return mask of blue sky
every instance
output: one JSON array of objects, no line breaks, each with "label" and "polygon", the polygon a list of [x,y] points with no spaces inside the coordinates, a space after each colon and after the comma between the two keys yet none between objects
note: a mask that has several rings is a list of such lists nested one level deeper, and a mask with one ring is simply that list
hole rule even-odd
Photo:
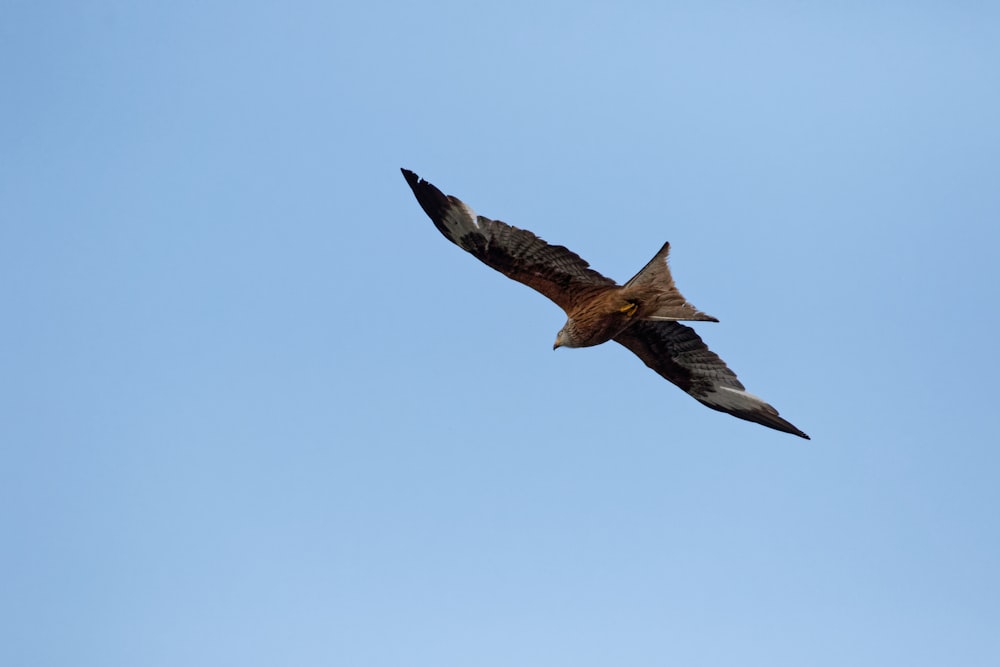
[{"label": "blue sky", "polygon": [[[0,8],[0,301],[1,306],[0,549],[0,663],[14,665],[927,665],[996,665],[1000,659],[1000,460],[996,431],[1000,186],[1000,12],[992,3],[614,3],[38,2],[12,1]],[[695,326],[747,385],[814,438],[810,443],[708,410],[659,378],[619,346],[551,352],[564,315],[546,299],[479,264],[440,236],[415,202],[398,171],[404,165],[492,216],[573,248],[607,276],[626,280],[669,240],[677,285],[694,304],[722,320]]]}]

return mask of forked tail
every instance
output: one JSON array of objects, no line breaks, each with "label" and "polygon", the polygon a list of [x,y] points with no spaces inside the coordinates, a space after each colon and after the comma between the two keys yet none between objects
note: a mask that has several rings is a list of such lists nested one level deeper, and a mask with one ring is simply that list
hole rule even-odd
[{"label": "forked tail", "polygon": [[668,266],[667,260],[670,247],[669,243],[665,243],[659,251],[648,264],[623,286],[629,296],[642,304],[641,318],[656,321],[709,321],[718,322],[717,318],[711,316],[698,310],[686,300],[676,287]]}]

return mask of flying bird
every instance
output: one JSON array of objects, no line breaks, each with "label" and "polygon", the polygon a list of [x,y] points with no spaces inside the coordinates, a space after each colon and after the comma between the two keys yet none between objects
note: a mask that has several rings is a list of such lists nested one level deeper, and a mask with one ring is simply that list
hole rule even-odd
[{"label": "flying bird", "polygon": [[477,215],[466,203],[443,192],[411,171],[400,170],[424,211],[446,238],[497,271],[542,293],[565,311],[568,320],[556,336],[554,347],[589,347],[613,340],[633,352],[650,368],[709,408],[807,439],[808,435],[780,416],[777,410],[747,390],[719,356],[711,352],[694,330],[679,321],[719,321],[691,305],[676,288],[667,263],[670,246],[666,242],[646,266],[622,286],[590,268],[587,262],[564,246],[549,244],[530,231]]}]

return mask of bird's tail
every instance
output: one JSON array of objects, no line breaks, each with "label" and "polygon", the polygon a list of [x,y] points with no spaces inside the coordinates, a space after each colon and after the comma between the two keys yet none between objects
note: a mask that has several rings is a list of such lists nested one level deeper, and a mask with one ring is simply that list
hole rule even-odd
[{"label": "bird's tail", "polygon": [[698,310],[686,300],[676,287],[668,266],[667,259],[670,247],[666,242],[649,263],[624,285],[626,292],[633,294],[637,301],[643,303],[641,319],[660,321],[709,321],[718,322],[716,318]]}]

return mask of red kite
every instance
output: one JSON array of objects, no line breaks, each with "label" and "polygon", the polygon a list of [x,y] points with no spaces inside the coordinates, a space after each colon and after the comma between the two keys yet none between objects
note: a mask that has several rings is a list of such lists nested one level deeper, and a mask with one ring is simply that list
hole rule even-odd
[{"label": "red kite", "polygon": [[635,353],[647,366],[710,408],[809,440],[809,436],[781,417],[773,407],[747,391],[718,355],[710,351],[694,330],[678,321],[719,321],[690,305],[676,288],[667,263],[669,246],[667,242],[641,271],[622,286],[590,268],[588,263],[564,246],[551,245],[529,231],[478,215],[467,205],[455,197],[447,195],[409,170],[401,170],[422,208],[445,237],[492,268],[542,293],[565,311],[568,319],[556,338],[554,347],[587,347],[613,340]]}]

